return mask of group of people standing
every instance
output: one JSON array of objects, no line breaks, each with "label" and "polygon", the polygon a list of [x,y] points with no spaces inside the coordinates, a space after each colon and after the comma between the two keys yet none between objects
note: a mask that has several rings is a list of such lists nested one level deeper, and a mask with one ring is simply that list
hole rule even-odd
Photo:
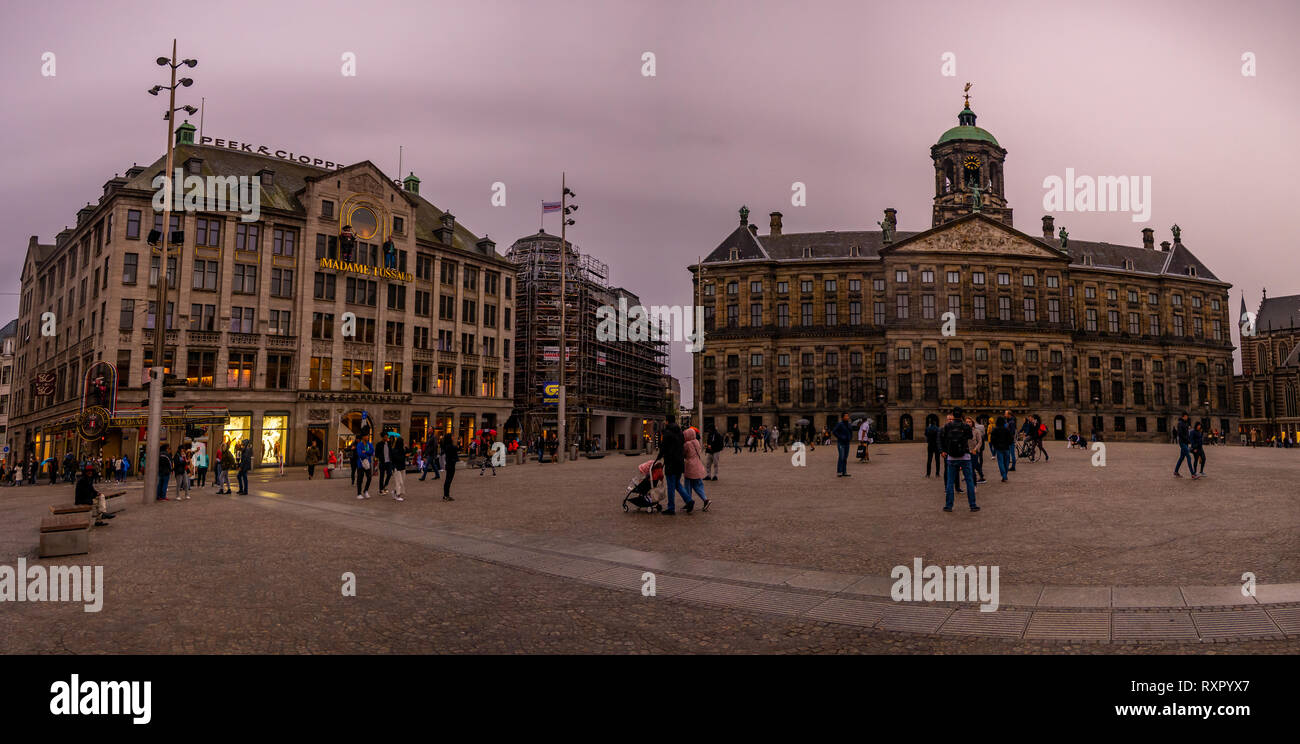
[{"label": "group of people standing", "polygon": [[440,441],[432,436],[420,447],[407,447],[399,433],[391,432],[377,447],[371,440],[371,434],[367,430],[346,450],[345,457],[350,467],[350,480],[356,486],[357,500],[371,499],[369,492],[374,472],[379,472],[379,495],[390,495],[397,502],[405,501],[405,476],[409,459],[414,458],[419,460],[421,474],[420,481],[424,481],[430,469],[434,474],[434,479],[443,478],[443,501],[452,501],[451,488],[460,454],[460,446],[449,432]]},{"label": "group of people standing", "polygon": [[172,501],[168,494],[172,477],[176,480],[176,501],[192,500],[191,487],[203,488],[207,486],[206,480],[209,469],[214,471],[214,486],[219,494],[231,494],[229,472],[237,469],[238,495],[248,495],[248,474],[251,469],[253,454],[251,442],[246,439],[236,445],[239,455],[235,455],[229,442],[223,443],[221,453],[215,457],[209,457],[206,448],[195,449],[191,442],[182,443],[173,454],[168,443],[160,446],[158,477],[155,497],[157,501]]}]

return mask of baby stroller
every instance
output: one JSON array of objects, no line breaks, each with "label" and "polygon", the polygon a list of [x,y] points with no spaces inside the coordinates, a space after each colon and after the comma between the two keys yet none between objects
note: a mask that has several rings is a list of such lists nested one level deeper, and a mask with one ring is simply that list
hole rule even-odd
[{"label": "baby stroller", "polygon": [[639,475],[633,478],[629,484],[622,505],[623,511],[628,512],[629,506],[652,512],[662,511],[666,492],[663,465],[656,456],[655,460],[644,462],[638,466]]}]

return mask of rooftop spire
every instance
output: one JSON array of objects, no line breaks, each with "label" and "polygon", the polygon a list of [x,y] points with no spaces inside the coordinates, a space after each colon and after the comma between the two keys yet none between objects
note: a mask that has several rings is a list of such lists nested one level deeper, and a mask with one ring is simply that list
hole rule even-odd
[{"label": "rooftop spire", "polygon": [[963,110],[959,115],[959,124],[963,126],[975,126],[976,117],[970,106],[970,98],[969,91],[974,83],[967,82],[964,89],[965,106]]}]

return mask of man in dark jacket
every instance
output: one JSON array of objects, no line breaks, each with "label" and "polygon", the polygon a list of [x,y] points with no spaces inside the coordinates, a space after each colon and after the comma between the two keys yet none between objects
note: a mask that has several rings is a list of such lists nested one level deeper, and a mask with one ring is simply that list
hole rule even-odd
[{"label": "man in dark jacket", "polygon": [[440,469],[438,460],[439,454],[436,435],[431,433],[428,437],[423,450],[423,455],[424,463],[422,469],[422,474],[419,480],[423,481],[427,475],[428,471],[432,470],[434,474],[434,479],[439,479],[440,475]]},{"label": "man in dark jacket", "polygon": [[847,413],[842,413],[841,419],[835,426],[832,432],[836,440],[838,453],[837,462],[837,477],[851,477],[847,472],[847,462],[850,442],[853,432]]},{"label": "man in dark jacket", "polygon": [[720,462],[721,453],[725,446],[724,438],[714,427],[710,426],[706,436],[706,473],[705,480],[711,480],[716,481]]},{"label": "man in dark jacket", "polygon": [[1013,444],[1011,449],[1010,464],[1008,471],[1013,472],[1016,468],[1016,449],[1014,445],[1015,434],[1017,430],[1015,418],[1010,410],[1005,410],[1004,415],[1006,421],[1005,425],[1007,429],[1012,435]]},{"label": "man in dark jacket", "polygon": [[173,461],[169,451],[169,445],[164,443],[160,445],[158,465],[158,479],[157,484],[156,500],[160,501],[169,500],[167,494],[171,475],[173,468]]},{"label": "man in dark jacket", "polygon": [[664,463],[664,470],[668,495],[668,507],[662,513],[666,515],[675,515],[675,496],[679,491],[682,495],[684,507],[689,515],[693,510],[695,504],[689,492],[682,483],[682,477],[685,469],[684,454],[685,441],[683,433],[673,417],[667,416],[660,440],[660,456]]},{"label": "man in dark jacket", "polygon": [[962,408],[954,408],[950,419],[940,432],[939,441],[946,463],[945,505],[944,512],[952,512],[954,500],[954,486],[963,474],[967,484],[967,493],[970,510],[975,513],[980,510],[976,502],[976,488],[969,444],[974,435],[971,427],[965,423]]},{"label": "man in dark jacket", "polygon": [[443,501],[454,501],[450,494],[451,483],[453,481],[459,456],[459,448],[451,434],[447,433],[443,438],[441,444],[441,450],[444,458],[445,472]]},{"label": "man in dark jacket", "polygon": [[1189,422],[1189,414],[1184,410],[1175,428],[1175,433],[1180,451],[1179,457],[1174,469],[1174,477],[1182,477],[1179,471],[1184,459],[1188,464],[1189,470],[1193,479],[1197,478],[1195,462],[1190,452],[1191,440],[1191,432]]},{"label": "man in dark jacket", "polygon": [[925,434],[927,446],[927,454],[926,477],[930,477],[931,473],[931,466],[933,463],[935,475],[943,475],[943,469],[938,437],[940,430],[937,423],[927,423]]},{"label": "man in dark jacket", "polygon": [[237,475],[237,480],[239,489],[236,494],[243,495],[248,495],[249,491],[248,478],[248,473],[250,472],[253,458],[253,450],[251,441],[246,439],[241,445]]},{"label": "man in dark jacket", "polygon": [[400,435],[391,438],[388,448],[389,453],[390,479],[394,499],[399,502],[404,501],[404,478],[406,467],[406,448]]}]

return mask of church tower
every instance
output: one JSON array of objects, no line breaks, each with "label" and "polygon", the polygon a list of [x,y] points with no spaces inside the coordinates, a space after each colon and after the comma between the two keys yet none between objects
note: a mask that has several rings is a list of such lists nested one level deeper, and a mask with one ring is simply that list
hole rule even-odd
[{"label": "church tower", "polygon": [[935,189],[932,228],[974,211],[979,211],[1010,226],[1012,225],[1012,211],[1006,202],[1003,165],[1006,153],[991,133],[976,125],[976,116],[969,106],[969,82],[966,87],[965,106],[958,116],[959,124],[945,132],[930,150],[935,170]]}]

